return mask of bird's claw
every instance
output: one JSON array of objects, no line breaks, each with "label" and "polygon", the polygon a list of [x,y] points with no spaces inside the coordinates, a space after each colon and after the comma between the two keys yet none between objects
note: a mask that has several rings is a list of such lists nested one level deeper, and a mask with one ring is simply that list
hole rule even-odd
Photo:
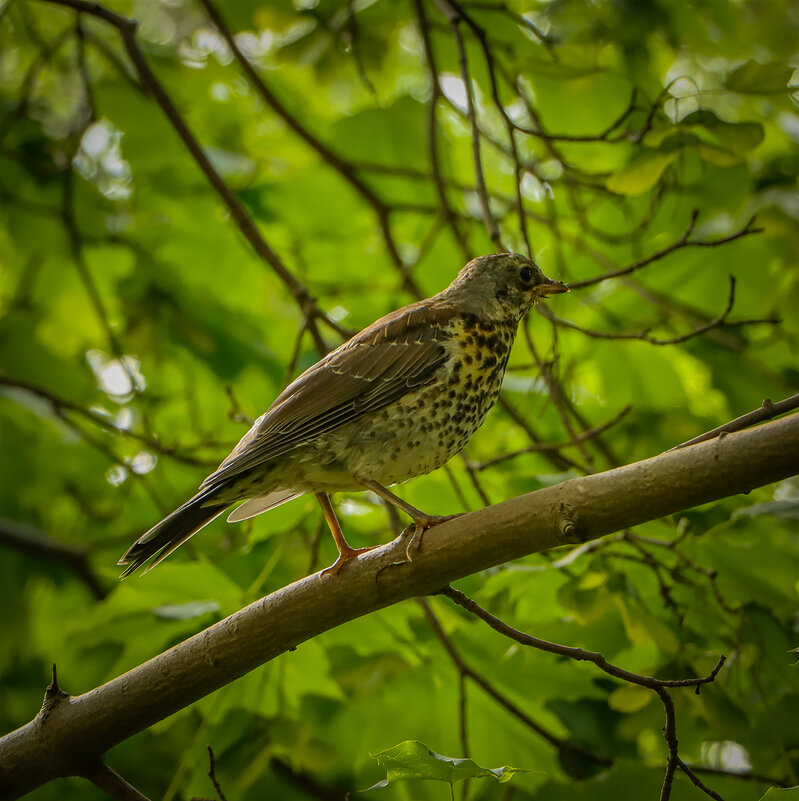
[{"label": "bird's claw", "polygon": [[326,568],[320,572],[320,579],[329,576],[337,576],[344,564],[362,554],[380,546],[374,545],[355,549],[349,548],[340,552],[338,557],[331,567]]},{"label": "bird's claw", "polygon": [[[448,515],[426,515],[415,520],[413,526],[408,526],[401,534],[401,538],[409,537],[405,550],[406,557],[408,562],[412,562],[415,556],[421,551],[423,536],[428,529],[446,522],[462,515],[462,513]],[[409,536],[408,531],[412,532]]]}]

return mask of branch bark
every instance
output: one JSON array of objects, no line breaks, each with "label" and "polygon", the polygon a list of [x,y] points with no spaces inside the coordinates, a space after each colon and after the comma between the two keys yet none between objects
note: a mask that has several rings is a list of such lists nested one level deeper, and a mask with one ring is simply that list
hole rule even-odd
[{"label": "branch bark", "polygon": [[0,739],[0,798],[15,798],[57,777],[86,774],[86,766],[101,763],[106,750],[312,637],[348,621],[406,599],[434,593],[459,578],[520,557],[568,543],[588,541],[634,525],[752,489],[799,473],[799,413],[609,471],[567,481],[452,520],[425,533],[420,553],[409,563],[404,556],[406,543],[400,538],[359,558],[334,579],[312,575],[279,590],[104,685],[79,696],[65,696],[27,724]]}]

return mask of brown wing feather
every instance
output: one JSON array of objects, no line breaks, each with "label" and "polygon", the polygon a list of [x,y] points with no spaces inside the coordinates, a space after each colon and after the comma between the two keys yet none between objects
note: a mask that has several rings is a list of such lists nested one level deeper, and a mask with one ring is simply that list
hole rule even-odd
[{"label": "brown wing feather", "polygon": [[387,315],[335,350],[292,382],[257,421],[215,472],[203,482],[202,487],[214,486],[283,454],[315,437],[353,421],[364,414],[384,407],[415,387],[432,379],[433,374],[448,359],[444,343],[451,335],[442,325],[455,315],[455,310],[438,304],[432,309],[428,299]]}]

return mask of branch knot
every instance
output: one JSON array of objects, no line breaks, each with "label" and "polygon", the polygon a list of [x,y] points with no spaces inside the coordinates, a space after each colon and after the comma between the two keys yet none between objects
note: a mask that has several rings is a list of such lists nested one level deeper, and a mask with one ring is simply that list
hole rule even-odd
[{"label": "branch knot", "polygon": [[560,502],[556,518],[557,537],[565,544],[581,544],[584,540],[582,529],[573,508],[565,502]]},{"label": "branch knot", "polygon": [[40,725],[44,725],[50,716],[62,702],[71,697],[69,693],[64,692],[58,685],[56,663],[52,664],[52,679],[46,688],[42,706],[36,718]]}]

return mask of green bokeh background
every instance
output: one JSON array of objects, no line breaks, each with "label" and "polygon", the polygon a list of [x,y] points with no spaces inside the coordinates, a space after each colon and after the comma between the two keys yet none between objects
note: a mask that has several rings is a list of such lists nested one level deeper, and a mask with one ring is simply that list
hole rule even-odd
[{"label": "green bokeh background", "polygon": [[[255,255],[155,101],[142,91],[114,29],[95,19],[39,1],[9,0],[0,6],[0,395],[0,517],[82,550],[107,596],[98,599],[67,564],[0,540],[0,730],[9,731],[34,716],[55,661],[63,689],[75,694],[91,689],[276,588],[332,562],[335,552],[314,500],[306,497],[239,526],[217,521],[153,573],[118,584],[116,559],[132,540],[185,498],[246,430],[239,417],[260,415],[290,378],[320,357],[297,304],[269,266]],[[593,141],[548,140],[517,132],[531,252],[548,275],[573,283],[630,265],[678,242],[697,210],[692,240],[709,243],[742,231],[754,215],[757,232],[714,247],[683,247],[632,274],[559,296],[547,308],[559,318],[594,332],[677,338],[721,316],[735,276],[735,305],[723,324],[674,345],[592,336],[534,313],[529,322],[535,354],[520,335],[505,384],[505,398],[542,441],[559,442],[631,408],[602,438],[560,450],[561,460],[534,452],[476,471],[481,495],[462,460],[397,490],[414,505],[439,514],[475,509],[589,471],[648,457],[751,409],[798,392],[799,111],[797,107],[799,8],[786,0],[647,0],[463,3],[496,58],[502,108],[524,127]],[[217,777],[228,799],[340,798],[384,778],[373,753],[416,739],[441,754],[527,769],[504,784],[477,778],[465,786],[468,799],[655,799],[660,791],[665,755],[662,708],[653,694],[611,679],[593,668],[518,647],[438,598],[431,607],[465,661],[531,718],[557,736],[613,760],[611,768],[565,762],[547,742],[467,681],[468,749],[460,738],[458,674],[416,603],[407,602],[318,637],[109,752],[108,763],[151,798],[211,797],[206,745],[214,747]],[[538,636],[593,649],[626,668],[669,679],[707,674],[722,652],[729,659],[714,685],[674,693],[681,756],[687,763],[753,772],[799,785],[799,677],[796,672],[799,484],[789,481],[635,529],[672,547],[615,541],[569,560],[535,556],[463,581],[458,586],[511,624]],[[432,181],[427,129],[431,82],[414,2],[234,2],[218,8],[260,74],[294,117],[345,161],[390,210],[390,232],[409,273],[425,295],[444,288],[464,262]],[[353,331],[414,298],[391,259],[373,208],[260,100],[198,4],[187,0],[112,1],[106,7],[139,21],[140,49],[211,160],[288,268],[336,321]],[[481,217],[455,36],[435,4],[423,2],[445,99],[437,105],[437,139],[449,200],[473,255],[494,251]],[[480,127],[486,182],[505,245],[524,253],[506,127],[493,101],[487,62],[475,32],[462,22]],[[531,445],[530,435],[506,409],[496,408],[465,451],[473,464]],[[354,546],[391,538],[387,512],[367,494],[338,497],[341,519]],[[446,784],[410,781],[369,792],[385,799],[448,799]],[[704,776],[727,801],[761,798],[771,782]],[[61,780],[32,793],[34,799],[99,799],[104,795],[81,780]],[[699,798],[700,792],[678,774],[673,799]],[[542,380],[535,356],[552,369],[556,384]],[[319,331],[332,348],[342,339],[323,323]]]}]

